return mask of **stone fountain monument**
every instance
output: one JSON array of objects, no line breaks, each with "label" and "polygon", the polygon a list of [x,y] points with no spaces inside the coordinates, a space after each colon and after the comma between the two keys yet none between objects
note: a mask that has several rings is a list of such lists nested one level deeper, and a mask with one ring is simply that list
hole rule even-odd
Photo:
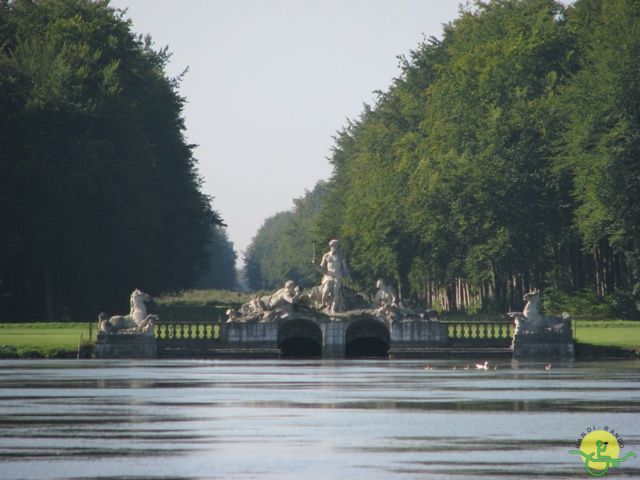
[{"label": "stone fountain monument", "polygon": [[448,341],[447,326],[439,321],[433,311],[425,311],[409,307],[396,299],[393,289],[380,280],[376,283],[377,290],[373,303],[344,285],[344,279],[351,275],[346,260],[339,250],[339,242],[332,239],[329,243],[329,251],[323,255],[319,265],[322,273],[321,284],[304,291],[290,279],[273,294],[254,298],[239,309],[227,311],[227,339],[230,344],[258,344],[267,340],[282,347],[289,338],[309,337],[321,346],[321,356],[326,357],[344,357],[351,343],[366,339],[378,341],[382,348],[381,354],[401,355],[415,353],[426,348],[446,346]]},{"label": "stone fountain monument", "polygon": [[575,352],[570,317],[566,312],[559,317],[544,316],[541,309],[541,299],[539,290],[534,290],[524,295],[525,306],[522,312],[513,312],[508,314],[515,320],[516,326],[512,343],[513,355],[517,358],[574,358]]}]

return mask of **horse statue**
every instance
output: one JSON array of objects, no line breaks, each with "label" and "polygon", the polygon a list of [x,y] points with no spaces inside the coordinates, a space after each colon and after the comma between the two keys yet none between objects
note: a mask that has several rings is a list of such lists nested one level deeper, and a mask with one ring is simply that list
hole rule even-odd
[{"label": "horse statue", "polygon": [[508,315],[515,320],[515,334],[529,334],[549,332],[556,333],[565,333],[570,330],[570,317],[568,313],[564,312],[561,318],[544,316],[541,309],[541,298],[539,290],[535,289],[525,294],[522,299],[526,302],[523,312],[509,312]]},{"label": "horse statue", "polygon": [[144,333],[153,334],[153,325],[158,319],[157,315],[147,313],[145,302],[149,302],[151,298],[149,295],[137,289],[131,293],[130,300],[130,313],[127,315],[117,315],[109,317],[105,312],[100,313],[98,318],[99,322],[99,331],[107,333]]},{"label": "horse statue", "polygon": [[377,279],[376,286],[377,290],[374,297],[375,303],[379,306],[398,306],[397,298],[391,286],[385,283],[383,279]]}]

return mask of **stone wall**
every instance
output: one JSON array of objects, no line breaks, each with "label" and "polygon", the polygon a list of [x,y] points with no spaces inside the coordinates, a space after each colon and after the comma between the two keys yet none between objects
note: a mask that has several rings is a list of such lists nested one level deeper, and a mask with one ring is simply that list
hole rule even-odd
[{"label": "stone wall", "polygon": [[512,347],[514,358],[538,358],[542,359],[551,358],[574,358],[575,354],[575,346],[572,338],[571,329],[566,332],[559,333],[549,332],[522,334],[515,334]]},{"label": "stone wall", "polygon": [[121,358],[157,358],[157,344],[156,339],[153,335],[128,333],[108,334],[104,332],[99,332],[97,336],[96,347],[95,352],[96,358],[112,359]]}]

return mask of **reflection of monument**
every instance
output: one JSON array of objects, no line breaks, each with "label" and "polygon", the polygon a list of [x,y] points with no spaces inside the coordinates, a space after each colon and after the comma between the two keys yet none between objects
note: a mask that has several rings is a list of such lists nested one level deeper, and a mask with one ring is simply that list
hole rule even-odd
[{"label": "reflection of monument", "polygon": [[512,345],[514,356],[519,357],[574,357],[574,345],[569,314],[565,312],[561,318],[544,316],[541,310],[541,298],[538,289],[525,294],[523,298],[526,302],[523,312],[513,312],[509,314],[515,321],[516,326]]}]

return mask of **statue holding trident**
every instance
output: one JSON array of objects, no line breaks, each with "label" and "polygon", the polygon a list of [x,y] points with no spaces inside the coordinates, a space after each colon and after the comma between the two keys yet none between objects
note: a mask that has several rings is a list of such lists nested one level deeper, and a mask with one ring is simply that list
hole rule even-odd
[{"label": "statue holding trident", "polygon": [[323,274],[321,288],[321,308],[330,313],[341,312],[345,310],[345,305],[343,289],[343,279],[345,276],[350,277],[350,272],[345,259],[338,251],[338,240],[334,239],[329,242],[330,251],[324,254],[321,260],[320,267]]}]

